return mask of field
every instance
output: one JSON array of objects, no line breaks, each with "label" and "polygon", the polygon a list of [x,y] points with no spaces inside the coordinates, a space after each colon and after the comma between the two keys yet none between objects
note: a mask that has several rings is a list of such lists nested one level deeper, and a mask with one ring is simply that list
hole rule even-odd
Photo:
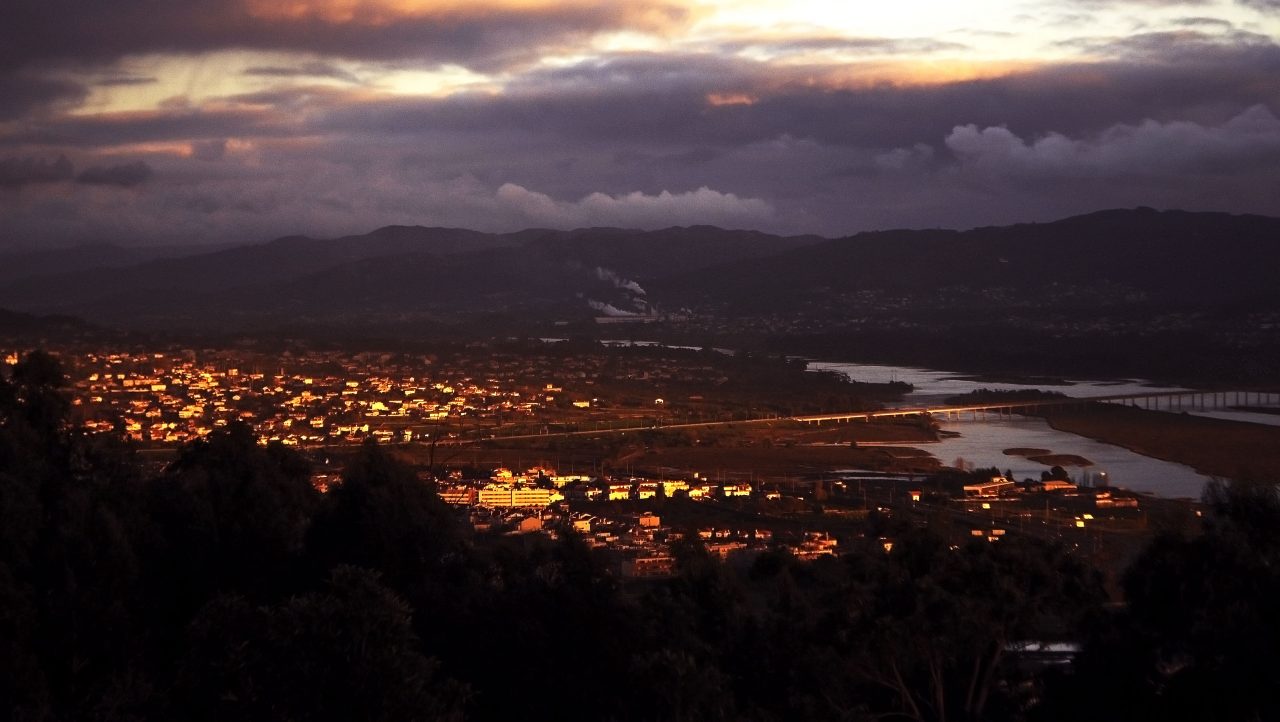
[{"label": "field", "polygon": [[1239,479],[1280,480],[1280,427],[1147,410],[1110,404],[1096,404],[1084,411],[1068,410],[1055,411],[1045,417],[1053,428],[1124,447],[1141,454],[1188,465],[1207,475]]}]

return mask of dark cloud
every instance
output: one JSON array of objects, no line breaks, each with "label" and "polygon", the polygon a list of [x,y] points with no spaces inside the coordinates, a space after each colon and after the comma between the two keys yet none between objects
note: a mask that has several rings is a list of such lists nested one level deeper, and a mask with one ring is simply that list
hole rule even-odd
[{"label": "dark cloud", "polygon": [[1234,24],[1229,21],[1220,18],[1198,17],[1190,17],[1180,18],[1174,21],[1174,24],[1185,27],[1214,28],[1220,30],[1230,30],[1234,28]]},{"label": "dark cloud", "polygon": [[[1280,49],[1272,44],[1226,48],[1207,44],[1194,50],[1182,49],[1157,61],[1120,61],[1052,66],[996,78],[927,86],[874,85],[843,90],[802,84],[813,68],[776,68],[755,62],[708,56],[626,56],[581,67],[531,74],[506,94],[459,96],[442,99],[399,98],[352,104],[327,101],[311,105],[304,127],[311,133],[416,136],[442,133],[523,134],[559,138],[568,143],[596,142],[724,149],[787,135],[848,147],[903,147],[944,137],[955,125],[971,122],[983,126],[1005,125],[1022,134],[1095,132],[1119,122],[1186,120],[1217,123],[1260,101],[1280,107]],[[749,99],[742,104],[714,106],[707,99],[714,93],[738,93]]]},{"label": "dark cloud", "polygon": [[[1136,59],[1155,59],[1159,60],[1193,55],[1200,52],[1214,52],[1226,46],[1237,49],[1250,47],[1275,48],[1275,42],[1269,36],[1242,30],[1237,30],[1227,23],[1225,32],[1215,33],[1192,29],[1141,33],[1120,37],[1086,37],[1057,42],[1058,46],[1086,52],[1091,54]],[[1207,28],[1203,22],[1196,27]]]},{"label": "dark cloud", "polygon": [[[341,235],[392,223],[469,226],[498,231],[530,226],[715,224],[834,235],[875,227],[954,226],[1036,220],[1121,204],[1280,213],[1280,46],[1211,17],[1174,20],[1177,31],[1076,39],[1071,46],[1101,60],[1049,64],[976,80],[923,84],[892,81],[895,68],[918,79],[913,60],[961,47],[930,39],[748,38],[682,53],[617,53],[569,64],[512,70],[506,87],[438,97],[379,94],[379,71],[430,69],[443,60],[490,68],[623,17],[616,8],[571,23],[554,12],[393,22],[394,27],[333,27],[321,18],[274,20],[252,30],[235,30],[235,13],[177,33],[168,47],[161,38],[104,40],[77,56],[64,38],[22,58],[111,57],[119,48],[188,51],[221,47],[226,37],[249,38],[240,47],[315,51],[260,61],[248,70],[261,92],[211,98],[196,88],[145,111],[57,113],[86,97],[80,86],[25,79],[12,121],[0,126],[0,183],[23,190],[0,194],[0,238],[258,240],[286,234]],[[865,58],[835,67],[800,60],[829,51]],[[86,77],[142,78],[152,66],[117,74],[85,72]],[[195,17],[223,6],[212,0],[193,0]],[[310,59],[328,51],[374,63]],[[62,152],[86,170],[77,177]],[[751,59],[786,54],[786,63]],[[314,37],[295,36],[303,26],[317,31]]]},{"label": "dark cloud", "polygon": [[62,117],[32,124],[8,135],[8,142],[48,146],[94,148],[153,142],[214,140],[229,137],[283,137],[296,131],[295,119],[284,109],[279,110],[247,107],[192,108],[177,103],[174,107],[146,112],[112,115],[87,115]]},{"label": "dark cloud", "polygon": [[1204,6],[1212,4],[1214,0],[1070,0],[1071,4],[1092,8],[1108,8],[1122,6],[1173,7],[1178,6]]},{"label": "dark cloud", "polygon": [[94,81],[94,85],[105,87],[145,85],[156,83],[158,78],[147,76],[116,75],[99,79]]},{"label": "dark cloud", "polygon": [[87,90],[83,85],[70,81],[36,77],[20,74],[0,74],[0,121],[22,118],[40,114],[57,108],[78,105],[87,95]]},{"label": "dark cloud", "polygon": [[96,166],[87,168],[76,177],[76,182],[88,185],[108,185],[124,187],[130,187],[142,184],[150,180],[154,173],[151,167],[143,160],[130,163],[108,166]]},{"label": "dark cloud", "polygon": [[263,66],[252,67],[245,70],[245,75],[284,78],[297,78],[301,77],[314,78],[331,78],[353,83],[360,82],[356,76],[330,63],[316,61],[293,67]]},{"label": "dark cloud", "polygon": [[353,7],[331,7],[331,3],[288,4],[265,0],[184,0],[178,3],[149,0],[115,0],[105,3],[76,0],[14,0],[6,6],[4,22],[0,27],[0,69],[57,60],[102,61],[142,52],[192,53],[225,49],[293,50],[364,59],[412,58],[424,62],[446,62],[490,68],[535,57],[536,50],[602,30],[629,28],[653,29],[683,21],[688,11],[671,0],[634,0],[630,2],[553,4],[528,7],[479,2],[432,12],[429,5],[417,14],[398,13],[394,3],[366,2]]},{"label": "dark cloud", "polygon": [[1238,0],[1239,4],[1253,8],[1265,12],[1280,12],[1280,0]]},{"label": "dark cloud", "polygon": [[225,156],[227,145],[227,139],[212,139],[212,140],[193,142],[191,145],[191,154],[194,159],[205,161],[215,161],[220,160]]},{"label": "dark cloud", "polygon": [[1166,123],[1148,121],[1135,125],[1117,125],[1092,138],[1071,138],[1055,132],[1032,140],[1021,138],[1004,127],[981,128],[972,124],[956,127],[945,141],[963,165],[998,176],[1023,179],[1041,176],[1111,178],[1130,176],[1194,176],[1270,169],[1280,162],[1280,120],[1264,106],[1254,106],[1219,126],[1207,126],[1183,121]]},{"label": "dark cloud", "polygon": [[965,44],[931,38],[879,38],[873,37],[855,38],[832,36],[811,36],[791,39],[765,38],[744,38],[718,44],[720,49],[730,52],[739,52],[747,50],[760,51],[773,55],[830,51],[853,53],[861,55],[923,55],[935,53],[961,51],[969,48]]},{"label": "dark cloud", "polygon": [[50,183],[70,180],[74,171],[72,165],[64,155],[49,159],[25,157],[0,159],[0,187],[17,187],[35,183]]},{"label": "dark cloud", "polygon": [[648,153],[632,149],[623,150],[614,154],[614,163],[624,166],[674,164],[691,166],[708,163],[724,156],[724,151],[705,147],[700,147],[684,151],[660,154]]}]

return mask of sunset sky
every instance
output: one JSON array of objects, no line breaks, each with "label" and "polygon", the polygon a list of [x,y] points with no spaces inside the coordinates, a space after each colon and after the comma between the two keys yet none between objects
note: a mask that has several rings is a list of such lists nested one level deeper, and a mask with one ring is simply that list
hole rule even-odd
[{"label": "sunset sky", "polygon": [[1280,0],[1019,0],[980,2],[761,0],[634,0],[604,3],[575,0],[111,0],[18,0],[7,3],[0,35],[0,246],[48,246],[97,241],[144,244],[254,242],[293,232],[329,237],[394,224],[465,226],[485,230],[602,225],[651,228],[700,223],[832,236],[887,227],[957,227],[1041,220],[1110,207],[1148,206],[1280,214]]}]

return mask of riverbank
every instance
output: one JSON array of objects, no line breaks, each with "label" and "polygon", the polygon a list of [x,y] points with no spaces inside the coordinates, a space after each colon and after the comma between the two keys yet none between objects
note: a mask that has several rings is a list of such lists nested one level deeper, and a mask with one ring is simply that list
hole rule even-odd
[{"label": "riverbank", "polygon": [[1280,480],[1280,427],[1194,416],[1189,414],[1154,411],[1111,404],[1093,404],[1083,410],[1059,409],[1043,416],[1052,428],[1122,447],[1143,455],[1189,466],[1206,475],[1234,479]]}]

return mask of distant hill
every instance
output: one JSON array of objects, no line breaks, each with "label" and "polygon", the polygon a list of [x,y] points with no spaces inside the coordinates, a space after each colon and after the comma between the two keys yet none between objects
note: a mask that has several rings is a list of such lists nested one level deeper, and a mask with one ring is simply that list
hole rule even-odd
[{"label": "distant hill", "polygon": [[826,240],[814,235],[783,237],[755,231],[727,230],[712,226],[691,226],[643,232],[609,228],[593,228],[551,233],[530,239],[530,246],[543,249],[552,259],[587,266],[608,268],[620,274],[643,281],[669,277],[748,259],[770,258],[785,252],[815,245]]},{"label": "distant hill", "polygon": [[775,320],[805,317],[806,328],[838,327],[852,318],[928,316],[934,324],[953,318],[966,323],[1019,309],[1018,323],[1035,324],[1049,314],[1071,313],[1084,320],[1097,309],[1142,314],[1279,308],[1280,219],[1253,216],[1138,209],[1103,211],[1053,222],[960,230],[901,230],[863,233],[845,238],[789,237],[701,226],[645,231],[601,227],[566,231],[531,229],[505,235],[460,229],[390,226],[362,235],[323,239],[298,236],[184,256],[130,260],[128,250],[109,247],[16,259],[0,274],[0,307],[41,314],[74,314],[95,322],[141,328],[232,328],[303,322],[320,326],[329,323],[465,322],[478,314],[509,319],[514,323],[691,309],[697,314],[751,318],[770,313]]},{"label": "distant hill", "polygon": [[1167,304],[1192,305],[1280,300],[1276,269],[1280,267],[1280,219],[1258,216],[1142,209],[1108,210],[1049,223],[980,228],[967,231],[905,230],[864,233],[809,246],[763,260],[749,259],[717,268],[714,274],[690,274],[668,278],[659,289],[684,302],[716,301],[785,308],[802,296],[874,289],[913,295],[950,287],[1002,288],[1031,293],[1051,287],[1112,287]]},{"label": "distant hill", "polygon": [[10,282],[27,277],[66,273],[90,269],[116,268],[133,265],[156,259],[205,254],[214,249],[196,246],[127,247],[111,244],[93,244],[53,249],[11,249],[0,251],[0,283]]},{"label": "distant hill", "polygon": [[78,313],[95,320],[137,325],[174,322],[213,323],[259,316],[281,317],[288,314],[357,316],[361,313],[451,313],[456,311],[570,308],[586,312],[592,299],[602,304],[627,303],[635,311],[639,282],[741,259],[767,256],[823,241],[817,236],[786,238],[750,231],[730,231],[712,227],[674,228],[656,231],[597,228],[566,231],[535,229],[509,234],[489,234],[461,229],[390,226],[365,235],[326,239],[292,236],[257,245],[248,245],[178,258],[155,259],[129,264],[112,257],[95,266],[78,263],[62,272],[50,272],[46,266],[0,285],[0,306],[36,312]]},{"label": "distant hill", "polygon": [[105,263],[86,268],[32,274],[0,287],[0,305],[33,310],[81,312],[89,316],[112,315],[113,311],[167,305],[177,308],[206,294],[221,294],[224,301],[233,300],[237,291],[265,284],[277,284],[321,270],[379,256],[392,256],[416,250],[449,253],[492,247],[504,243],[499,237],[461,229],[413,228],[390,226],[365,235],[322,240],[298,236],[284,237],[264,244],[240,246],[182,257],[153,259],[131,264]]},{"label": "distant hill", "polygon": [[64,340],[98,333],[100,329],[75,317],[60,315],[43,316],[0,309],[0,338],[18,342],[30,342],[45,338],[53,338]]}]

